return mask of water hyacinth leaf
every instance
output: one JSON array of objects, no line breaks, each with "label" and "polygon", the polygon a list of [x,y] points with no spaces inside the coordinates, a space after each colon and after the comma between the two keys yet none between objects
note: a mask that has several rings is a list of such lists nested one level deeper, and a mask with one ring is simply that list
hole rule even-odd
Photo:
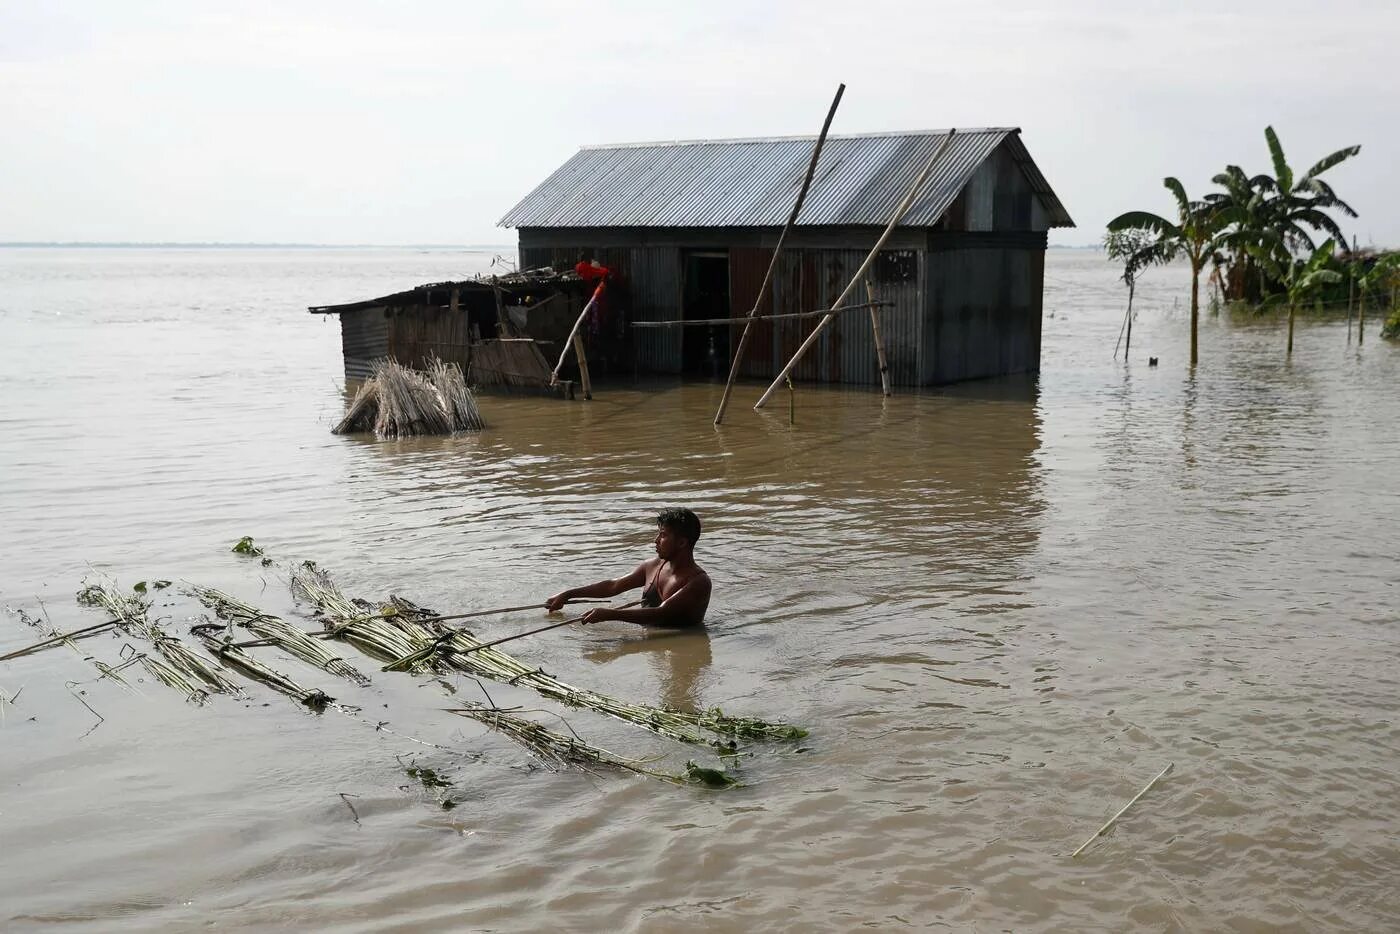
[{"label": "water hyacinth leaf", "polygon": [[739,784],[738,780],[732,777],[722,770],[700,766],[693,761],[687,761],[685,775],[687,780],[692,783],[712,788],[722,788],[735,786]]},{"label": "water hyacinth leaf", "polygon": [[264,555],[264,550],[254,544],[254,539],[250,536],[244,536],[237,541],[230,550],[235,553],[252,557],[260,557]]}]

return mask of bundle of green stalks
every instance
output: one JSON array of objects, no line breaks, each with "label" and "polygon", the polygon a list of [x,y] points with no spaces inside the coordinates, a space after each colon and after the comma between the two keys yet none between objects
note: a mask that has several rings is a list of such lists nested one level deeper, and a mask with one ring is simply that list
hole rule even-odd
[{"label": "bundle of green stalks", "polygon": [[[326,573],[307,563],[292,570],[290,581],[293,594],[314,604],[323,616],[323,623],[329,637],[345,640],[371,657],[384,661],[396,661],[416,652],[424,642],[433,638],[432,634],[420,625],[399,626],[392,618],[396,612],[390,607],[381,612],[366,603],[353,602],[344,595]],[[405,667],[411,673],[442,670],[431,659]]]},{"label": "bundle of green stalks", "polygon": [[370,684],[370,679],[352,665],[330,651],[325,642],[278,617],[264,613],[230,595],[216,589],[192,585],[186,588],[186,592],[197,599],[221,619],[241,626],[268,643],[320,669],[363,686]]},{"label": "bundle of green stalks", "polygon": [[[196,628],[200,638],[211,653],[249,677],[290,696],[313,710],[321,712],[335,700],[319,690],[306,688],[287,675],[273,669],[251,655],[234,643],[230,635],[231,627],[205,624]],[[221,628],[226,631],[222,638],[214,634],[214,628]]]},{"label": "bundle of green stalks", "polygon": [[150,601],[138,593],[127,595],[106,584],[87,584],[77,596],[80,604],[104,609],[116,619],[118,627],[129,634],[149,641],[164,660],[165,665],[154,665],[155,659],[143,660],[143,665],[163,683],[185,692],[195,699],[194,689],[207,693],[221,693],[239,697],[243,695],[241,688],[224,674],[220,666],[170,635],[149,617]]},{"label": "bundle of green stalks", "polygon": [[470,703],[460,708],[451,708],[448,712],[476,720],[512,739],[551,767],[564,768],[570,767],[590,771],[596,766],[625,770],[676,784],[696,784],[711,787],[726,787],[739,783],[721,770],[705,768],[688,761],[685,774],[675,774],[649,768],[645,762],[623,757],[587,742],[574,735],[566,735],[551,730],[536,722],[497,708]]},{"label": "bundle of green stalks", "polygon": [[[730,717],[717,708],[701,712],[678,711],[627,702],[598,692],[570,685],[494,647],[480,648],[481,643],[468,631],[433,622],[437,615],[399,597],[391,597],[392,621],[401,624],[420,619],[419,627],[431,632],[430,640],[385,669],[439,662],[457,670],[501,682],[528,687],[549,698],[571,707],[584,708],[642,727],[657,734],[690,745],[714,745],[726,751],[736,749],[739,740],[793,740],[807,736],[806,731],[798,727],[751,718]],[[710,741],[701,730],[725,737],[718,741]]]},{"label": "bundle of green stalks", "polygon": [[426,371],[413,370],[387,358],[376,363],[371,376],[360,388],[342,420],[332,430],[337,434],[373,431],[378,438],[387,439],[424,435],[443,435],[464,430],[480,430],[485,427],[474,397],[466,385],[461,369],[456,364],[447,364],[433,356]]}]

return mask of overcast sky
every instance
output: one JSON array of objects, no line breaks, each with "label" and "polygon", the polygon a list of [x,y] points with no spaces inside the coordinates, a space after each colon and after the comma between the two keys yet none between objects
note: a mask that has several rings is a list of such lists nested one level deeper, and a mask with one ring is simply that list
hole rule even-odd
[{"label": "overcast sky", "polygon": [[1366,242],[1400,245],[1400,75],[1394,43],[1400,32],[1400,3],[1183,2],[889,3],[572,2],[564,3],[384,2],[50,2],[0,0],[0,241],[67,240],[502,244],[515,238],[495,222],[583,143],[815,134],[838,82],[849,85],[832,132],[1014,125],[1079,227],[1051,232],[1052,243],[1096,242],[1107,219],[1125,209],[1169,210],[1161,177],[1177,174],[1194,196],[1229,161],[1259,172],[1270,167],[1262,129],[1272,123],[1299,173],[1332,149],[1359,142],[1363,153],[1328,176],[1362,216],[1343,225]]}]

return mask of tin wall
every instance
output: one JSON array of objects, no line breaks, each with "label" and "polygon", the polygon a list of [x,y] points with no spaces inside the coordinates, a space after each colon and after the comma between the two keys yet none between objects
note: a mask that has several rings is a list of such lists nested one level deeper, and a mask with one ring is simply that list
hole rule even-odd
[{"label": "tin wall", "polygon": [[943,384],[978,378],[1039,371],[1044,246],[984,246],[967,248],[933,250],[926,254],[926,323],[922,345],[921,379],[926,384]]},{"label": "tin wall", "polygon": [[384,307],[371,307],[339,314],[342,336],[342,346],[346,381],[365,380],[370,377],[373,362],[389,355],[388,324]]}]

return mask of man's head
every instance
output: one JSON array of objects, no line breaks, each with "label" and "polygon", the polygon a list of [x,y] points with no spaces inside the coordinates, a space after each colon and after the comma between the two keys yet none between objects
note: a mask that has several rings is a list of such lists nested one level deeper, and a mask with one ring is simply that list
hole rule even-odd
[{"label": "man's head", "polygon": [[672,508],[662,511],[657,517],[658,531],[656,541],[658,555],[664,559],[669,559],[677,554],[692,551],[701,533],[701,523],[695,513],[687,508]]},{"label": "man's head", "polygon": [[594,259],[593,254],[589,251],[585,250],[579,252],[578,263],[591,263]]}]

